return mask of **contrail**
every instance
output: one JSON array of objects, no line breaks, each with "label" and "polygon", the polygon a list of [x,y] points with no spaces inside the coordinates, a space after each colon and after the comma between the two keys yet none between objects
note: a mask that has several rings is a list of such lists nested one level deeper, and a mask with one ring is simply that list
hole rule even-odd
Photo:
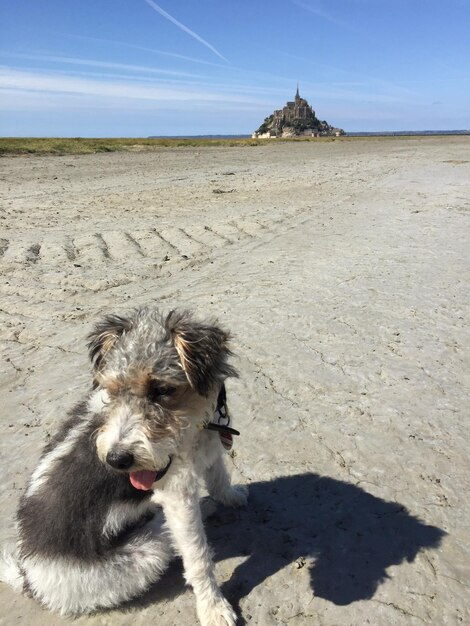
[{"label": "contrail", "polygon": [[146,3],[158,13],[168,20],[174,24],[179,28],[201,43],[209,49],[225,62],[229,63],[229,61],[210,44],[196,33],[180,22],[164,10],[152,0],[145,0]]},{"label": "contrail", "polygon": [[312,6],[306,3],[301,0],[292,0],[292,3],[305,10],[310,12],[319,17],[331,22],[336,25],[347,28],[351,30],[355,30],[351,25],[342,20],[338,19],[333,15],[327,12],[320,7],[322,6]]}]

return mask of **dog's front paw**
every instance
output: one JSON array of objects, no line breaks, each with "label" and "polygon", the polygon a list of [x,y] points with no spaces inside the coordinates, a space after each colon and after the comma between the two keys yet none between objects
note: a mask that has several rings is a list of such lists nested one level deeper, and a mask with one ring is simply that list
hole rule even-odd
[{"label": "dog's front paw", "polygon": [[221,500],[224,505],[235,508],[245,506],[248,500],[248,487],[245,485],[234,485],[228,490],[224,493]]},{"label": "dog's front paw", "polygon": [[214,602],[198,604],[198,614],[199,620],[202,626],[236,626],[237,615],[227,600],[223,596]]}]

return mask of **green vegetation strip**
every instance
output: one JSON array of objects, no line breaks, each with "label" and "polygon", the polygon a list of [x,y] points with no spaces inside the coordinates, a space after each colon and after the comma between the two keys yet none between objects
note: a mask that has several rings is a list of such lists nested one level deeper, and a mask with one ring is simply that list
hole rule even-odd
[{"label": "green vegetation strip", "polygon": [[148,151],[163,148],[170,148],[193,147],[197,148],[212,147],[236,147],[268,145],[280,142],[294,142],[303,141],[320,142],[389,139],[412,139],[418,136],[354,137],[342,136],[344,137],[326,137],[314,138],[306,137],[279,139],[223,138],[206,139],[200,138],[158,138],[154,139],[136,138],[115,138],[109,139],[89,138],[0,138],[0,155],[17,155],[38,154],[51,155],[84,154],[121,151],[133,152]]},{"label": "green vegetation strip", "polygon": [[256,145],[262,141],[247,139],[203,139],[163,138],[159,139],[131,138],[113,138],[109,139],[89,138],[0,138],[0,155],[15,154],[49,154],[53,155],[76,154],[86,154],[104,152],[126,151],[130,152],[149,151],[160,148],[177,147],[234,146]]}]

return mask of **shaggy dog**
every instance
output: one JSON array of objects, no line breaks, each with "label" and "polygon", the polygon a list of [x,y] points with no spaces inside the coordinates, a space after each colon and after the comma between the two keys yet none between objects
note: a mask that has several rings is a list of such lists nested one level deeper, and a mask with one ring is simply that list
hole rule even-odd
[{"label": "shaggy dog", "polygon": [[[164,319],[156,309],[141,307],[127,316],[107,315],[89,335],[89,350],[94,369],[93,391],[73,409],[59,431],[46,447],[21,501],[18,513],[18,546],[16,558],[16,583],[45,606],[62,614],[77,614],[115,606],[142,593],[159,578],[176,552],[182,557],[186,579],[194,589],[199,620],[203,626],[234,626],[236,615],[218,587],[202,521],[200,506],[200,487],[203,480],[211,497],[227,505],[238,506],[246,504],[247,488],[232,486],[223,460],[224,446],[235,431],[220,424],[221,418],[225,418],[224,379],[237,374],[229,362],[228,334],[216,325],[197,321],[187,312],[172,311]],[[219,424],[212,424],[214,413],[219,416]]]}]

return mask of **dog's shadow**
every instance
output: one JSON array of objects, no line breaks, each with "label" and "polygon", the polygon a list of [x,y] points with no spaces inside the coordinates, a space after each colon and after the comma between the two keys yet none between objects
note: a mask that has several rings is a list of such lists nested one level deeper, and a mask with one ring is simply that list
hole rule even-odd
[{"label": "dog's shadow", "polygon": [[[437,547],[445,533],[441,529],[426,524],[410,514],[403,505],[380,499],[349,483],[311,473],[306,473],[250,484],[249,506],[245,509],[233,510],[220,507],[218,512],[205,523],[210,544],[215,549],[215,561],[242,556],[248,557],[235,569],[230,579],[223,587],[225,595],[237,608],[241,599],[270,576],[297,560],[299,566],[309,567],[312,591],[315,595],[339,605],[347,605],[355,601],[371,598],[382,581],[387,578],[386,569],[405,560],[412,562],[421,549]],[[172,566],[162,580],[137,602],[140,606],[177,595],[183,590],[182,567],[178,564]]]}]

